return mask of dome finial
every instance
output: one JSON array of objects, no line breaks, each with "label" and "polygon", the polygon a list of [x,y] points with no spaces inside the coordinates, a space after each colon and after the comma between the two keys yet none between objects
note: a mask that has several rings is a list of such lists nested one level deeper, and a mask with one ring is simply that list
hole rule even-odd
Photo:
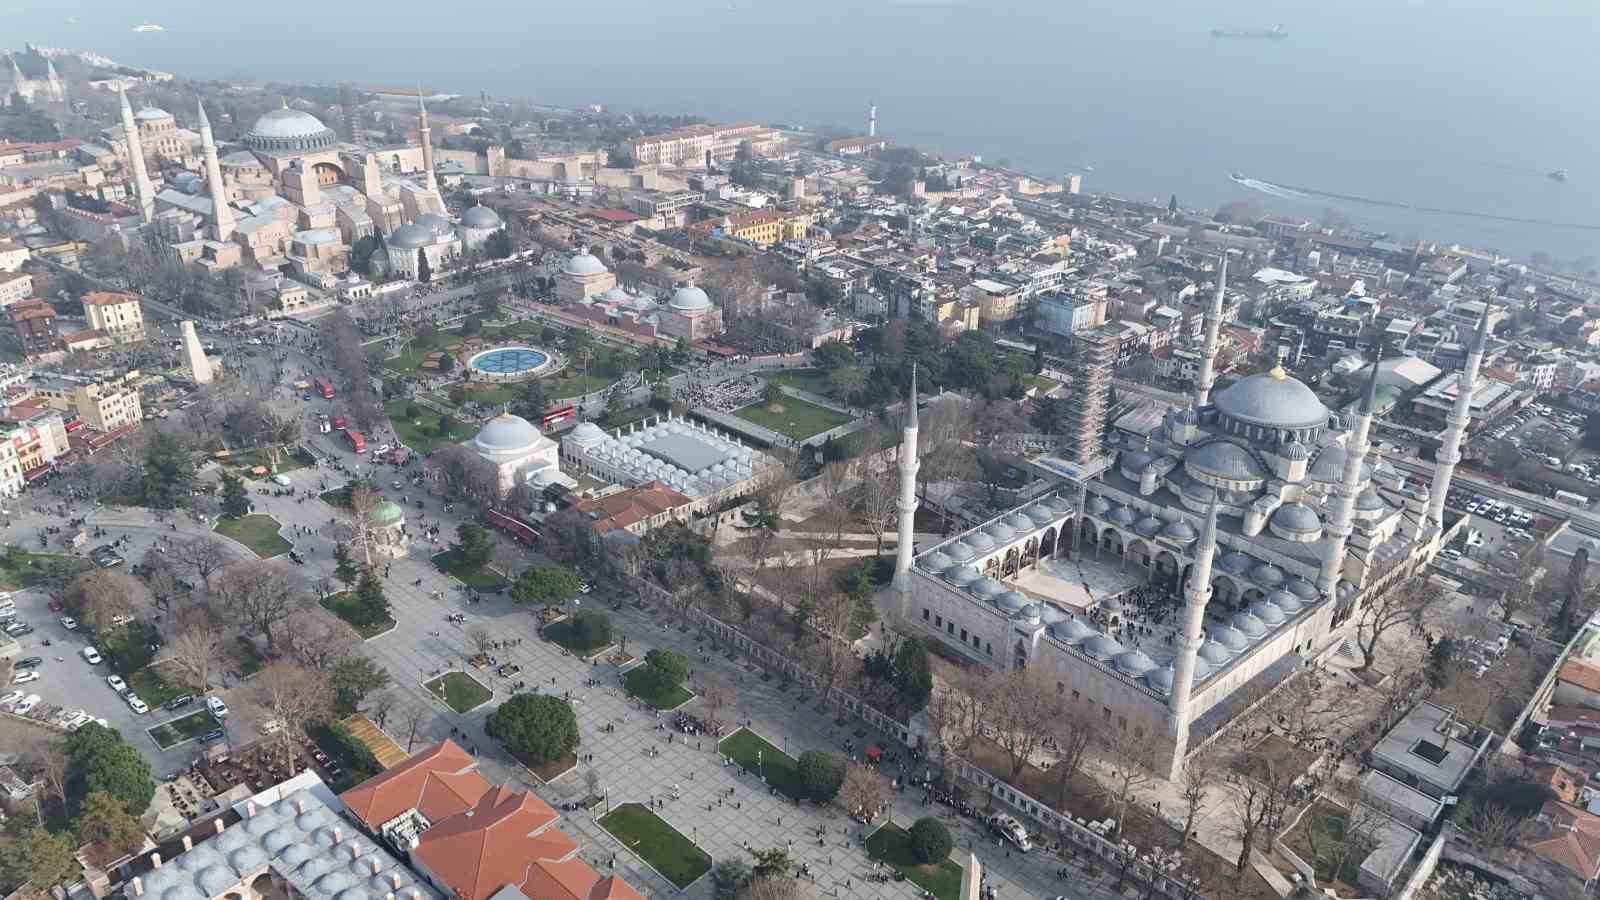
[{"label": "dome finial", "polygon": [[1277,380],[1283,380],[1287,378],[1287,372],[1283,367],[1280,359],[1268,373],[1269,376]]}]

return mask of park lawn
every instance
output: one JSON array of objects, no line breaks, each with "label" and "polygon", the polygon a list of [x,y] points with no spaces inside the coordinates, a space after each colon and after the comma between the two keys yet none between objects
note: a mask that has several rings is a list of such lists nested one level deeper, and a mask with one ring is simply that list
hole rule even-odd
[{"label": "park lawn", "polygon": [[604,390],[617,380],[607,376],[593,374],[579,375],[573,372],[568,378],[569,369],[545,380],[546,396],[553,400],[574,397]]},{"label": "park lawn", "polygon": [[422,364],[427,354],[435,351],[420,347],[415,340],[408,343],[404,351],[397,356],[381,360],[383,368],[396,372],[409,373],[416,371]]},{"label": "park lawn", "polygon": [[502,589],[507,582],[502,574],[488,566],[468,567],[458,561],[453,550],[448,550],[432,556],[431,560],[437,569],[453,576],[472,589],[482,592],[493,592]]},{"label": "park lawn", "polygon": [[183,688],[167,683],[155,666],[151,664],[124,677],[131,690],[153,708],[162,705],[172,699],[188,692]]},{"label": "park lawn", "polygon": [[279,462],[275,470],[272,465],[271,456],[268,452],[260,450],[251,450],[229,455],[226,459],[226,465],[235,468],[238,474],[245,477],[254,477],[249,474],[251,468],[260,465],[278,473],[286,473],[306,466],[287,447],[279,455]]},{"label": "park lawn", "polygon": [[760,773],[768,784],[791,799],[804,799],[804,790],[796,760],[748,729],[741,728],[720,742],[719,749],[722,754],[730,758],[748,773]]},{"label": "park lawn", "polygon": [[160,749],[164,750],[193,739],[218,727],[216,721],[207,710],[202,709],[147,729],[147,732]]},{"label": "park lawn", "polygon": [[516,385],[500,384],[481,384],[469,388],[469,398],[482,406],[496,406],[512,402],[517,398],[518,392]]},{"label": "park lawn", "polygon": [[452,671],[425,683],[428,690],[458,713],[466,713],[489,700],[492,695],[490,690],[475,679],[465,673]]},{"label": "park lawn", "polygon": [[922,864],[916,858],[908,832],[892,824],[885,824],[867,839],[866,844],[870,856],[884,862],[905,874],[909,880],[928,891],[941,900],[955,900],[959,897],[963,873],[962,867],[948,860],[935,864]]},{"label": "park lawn", "polygon": [[791,387],[817,394],[825,397],[829,395],[830,383],[830,373],[819,369],[796,369],[762,373],[762,378],[770,383]]},{"label": "park lawn", "polygon": [[17,551],[0,555],[0,589],[16,590],[53,580],[57,575],[68,576],[90,569],[91,564],[88,560],[71,556]]},{"label": "park lawn", "polygon": [[294,546],[280,535],[281,524],[270,515],[253,514],[236,519],[221,519],[214,528],[216,532],[242,543],[262,558],[269,558],[288,552]]},{"label": "park lawn", "polygon": [[710,869],[712,862],[708,854],[662,819],[640,804],[631,803],[618,806],[600,820],[599,824],[681,890],[693,883]]},{"label": "park lawn", "polygon": [[637,675],[642,672],[644,667],[640,666],[630,671],[623,679],[628,693],[642,700],[658,710],[670,710],[676,708],[693,697],[693,693],[680,685],[674,687],[670,690],[653,695],[648,694],[641,689]]},{"label": "park lawn", "polygon": [[602,422],[598,423],[608,430],[613,430],[637,422],[662,415],[661,411],[650,405],[635,407],[629,407],[614,415],[609,414],[605,415]]},{"label": "park lawn", "polygon": [[408,418],[405,412],[410,401],[403,398],[390,401],[385,404],[385,411],[402,443],[415,452],[427,454],[448,443],[459,443],[472,437],[478,432],[478,426],[469,422],[455,421],[449,435],[442,435],[438,433],[439,414],[425,407],[418,407],[421,414],[416,420]]},{"label": "park lawn", "polygon": [[396,628],[396,621],[391,617],[387,617],[381,621],[367,625],[358,624],[356,613],[356,595],[354,591],[342,591],[325,597],[320,601],[320,605],[336,615],[357,631],[363,639],[370,639]]},{"label": "park lawn", "polygon": [[544,638],[580,656],[588,656],[605,647],[611,645],[612,642],[590,646],[577,640],[573,620],[568,618],[544,627],[543,632]]},{"label": "park lawn", "polygon": [[782,410],[774,412],[765,402],[758,402],[734,411],[735,416],[769,429],[798,441],[802,441],[822,432],[848,423],[853,420],[848,416],[791,396],[785,396],[781,403]]}]

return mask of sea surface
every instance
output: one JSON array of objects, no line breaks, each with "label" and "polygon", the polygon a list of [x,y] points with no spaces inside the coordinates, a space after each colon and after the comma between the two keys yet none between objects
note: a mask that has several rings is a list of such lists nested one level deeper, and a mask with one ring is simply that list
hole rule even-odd
[{"label": "sea surface", "polygon": [[[337,82],[517,96],[555,105],[603,104],[610,108],[864,129],[867,105],[878,104],[880,135],[947,154],[977,153],[1047,175],[1083,173],[1085,189],[1206,207],[1253,199],[1265,211],[1319,219],[1327,208],[1395,238],[1454,241],[1523,256],[1540,250],[1561,261],[1600,257],[1600,114],[1599,9],[1589,0],[1231,0],[809,0],[613,0],[604,4],[515,0],[459,4],[360,0],[199,3],[192,0],[0,0],[0,44],[35,43],[97,50],[121,61],[199,77]],[[1285,40],[1213,40],[1210,28],[1265,28],[1281,24],[1291,35]],[[1228,179],[1235,170],[1254,180],[1382,203],[1244,186]],[[165,27],[158,34],[131,31],[145,21]],[[1571,170],[1566,184],[1545,176],[1554,169]]]}]

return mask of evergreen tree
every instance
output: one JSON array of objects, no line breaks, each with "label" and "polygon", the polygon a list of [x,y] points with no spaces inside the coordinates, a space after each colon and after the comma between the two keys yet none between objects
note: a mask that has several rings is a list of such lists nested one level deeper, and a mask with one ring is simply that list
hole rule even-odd
[{"label": "evergreen tree", "polygon": [[222,492],[221,507],[223,516],[232,519],[236,519],[249,514],[250,510],[250,503],[242,479],[230,473],[225,472],[222,477]]},{"label": "evergreen tree", "polygon": [[384,593],[381,581],[371,569],[362,573],[356,588],[356,598],[365,624],[375,624],[391,617],[389,603]]},{"label": "evergreen tree", "polygon": [[432,276],[431,265],[424,250],[418,249],[418,260],[416,280],[420,283],[426,283],[430,281]]},{"label": "evergreen tree", "polygon": [[341,542],[336,544],[334,554],[336,565],[334,576],[348,586],[354,584],[361,576],[360,570],[354,560],[346,543]]}]

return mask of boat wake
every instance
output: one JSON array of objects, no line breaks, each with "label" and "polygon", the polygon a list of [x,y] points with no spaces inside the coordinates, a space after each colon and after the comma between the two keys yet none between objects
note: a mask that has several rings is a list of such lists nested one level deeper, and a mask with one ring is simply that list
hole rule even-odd
[{"label": "boat wake", "polygon": [[1600,223],[1589,223],[1510,216],[1470,210],[1426,206],[1396,201],[1290,185],[1249,177],[1235,172],[1230,178],[1235,184],[1282,199],[1309,201],[1328,199],[1392,209],[1402,209],[1436,215],[1463,217],[1575,230],[1600,231]]}]

